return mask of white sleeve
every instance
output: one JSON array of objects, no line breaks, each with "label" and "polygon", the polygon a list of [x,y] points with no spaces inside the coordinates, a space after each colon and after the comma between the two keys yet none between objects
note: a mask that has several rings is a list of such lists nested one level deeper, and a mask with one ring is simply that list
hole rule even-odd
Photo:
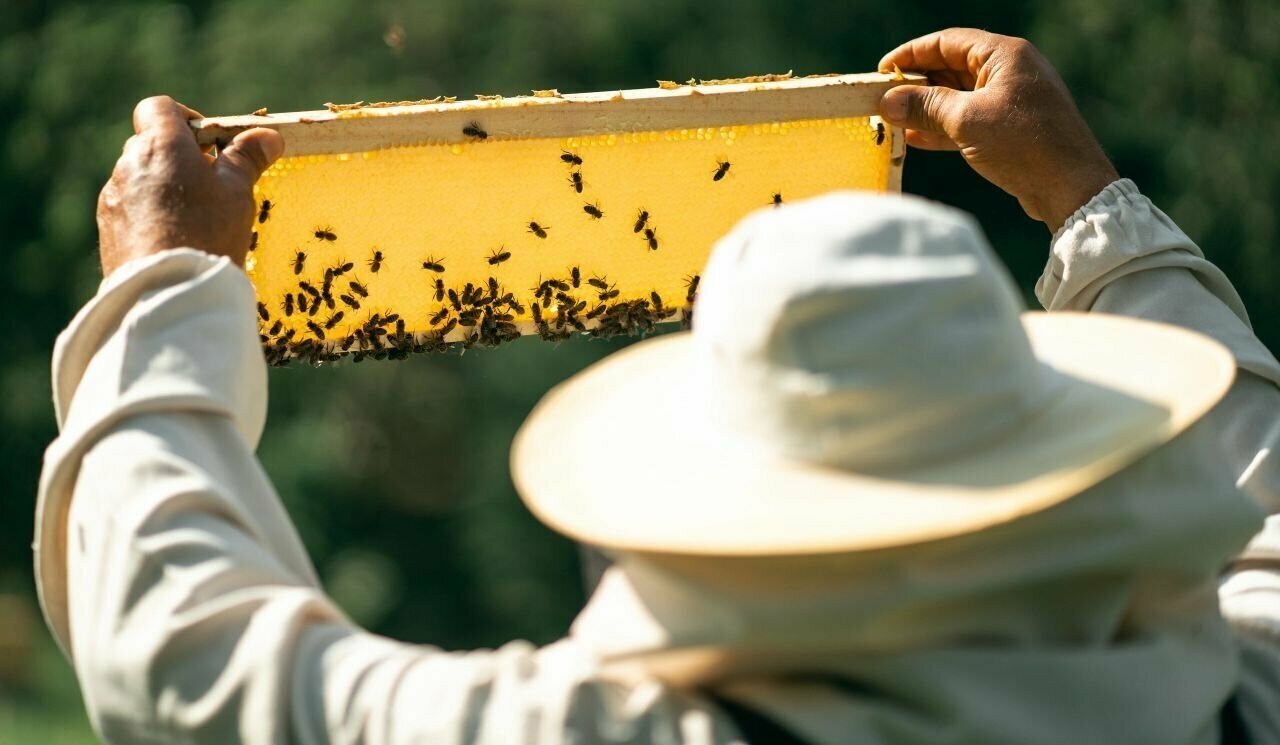
[{"label": "white sleeve", "polygon": [[47,620],[74,664],[93,725],[108,743],[326,744],[615,742],[723,743],[733,740],[732,728],[710,704],[650,682],[624,686],[601,679],[593,656],[568,639],[541,649],[517,641],[496,651],[453,653],[378,637],[353,626],[324,593],[293,526],[253,453],[266,413],[265,367],[253,318],[253,290],[243,273],[229,262],[190,250],[174,250],[131,264],[114,274],[60,338],[54,354],[55,397],[61,435],[49,448],[42,474],[35,549],[37,580]]},{"label": "white sleeve", "polygon": [[1269,513],[1264,527],[1223,576],[1219,593],[1223,614],[1242,638],[1241,652],[1244,669],[1240,694],[1244,711],[1254,726],[1280,738],[1280,718],[1275,713],[1275,702],[1280,699],[1280,387],[1280,363],[1253,333],[1245,308],[1227,278],[1169,218],[1140,193],[1131,181],[1124,179],[1110,185],[1069,219],[1054,237],[1049,261],[1035,291],[1046,309],[1106,312],[1165,322],[1198,331],[1224,344],[1237,358],[1238,374],[1232,389],[1207,416],[1220,434],[1220,443],[1241,488]]}]

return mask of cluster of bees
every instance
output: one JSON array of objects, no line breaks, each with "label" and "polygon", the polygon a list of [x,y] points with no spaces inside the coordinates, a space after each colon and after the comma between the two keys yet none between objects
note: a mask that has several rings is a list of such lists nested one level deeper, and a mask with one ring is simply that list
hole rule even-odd
[{"label": "cluster of bees", "polygon": [[[446,286],[443,278],[437,277],[428,298],[440,304],[430,317],[431,331],[408,332],[403,317],[393,311],[367,309],[369,293],[364,284],[344,276],[355,267],[351,261],[324,268],[324,280],[318,287],[302,278],[297,281],[298,291],[287,293],[279,306],[283,317],[306,316],[305,325],[313,337],[295,340],[296,328],[285,328],[285,321],[259,301],[260,337],[269,365],[284,366],[296,359],[315,365],[350,358],[354,362],[372,359],[405,359],[410,353],[495,346],[522,337],[516,318],[528,314],[539,337],[549,341],[564,341],[579,332],[593,338],[643,335],[680,312],[680,322],[687,328],[692,322],[692,308],[700,279],[698,275],[688,277],[685,307],[678,309],[667,305],[656,291],[637,299],[620,299],[621,291],[604,276],[585,278],[579,267],[572,267],[566,276],[539,280],[528,306],[491,275],[483,285]],[[332,338],[331,331],[352,312],[370,312],[369,316],[348,335]],[[375,274],[386,260],[382,251],[375,251],[366,264]],[[305,252],[298,252],[293,261],[294,274],[300,276],[306,264]],[[423,265],[439,275],[445,273],[443,262],[431,258]],[[461,339],[445,340],[461,328]]]},{"label": "cluster of bees", "polygon": [[[622,291],[605,276],[585,277],[579,266],[571,267],[565,275],[542,279],[530,290],[532,299],[523,301],[492,275],[482,285],[449,286],[445,281],[445,260],[429,256],[420,266],[433,276],[424,300],[437,304],[430,314],[430,331],[408,331],[401,314],[372,306],[369,289],[352,275],[355,263],[343,260],[324,268],[321,283],[302,278],[308,259],[306,251],[296,251],[289,266],[297,281],[297,290],[285,294],[275,314],[262,302],[257,303],[261,341],[269,364],[283,366],[295,359],[314,364],[350,359],[405,359],[410,353],[497,346],[523,335],[517,319],[527,317],[541,339],[559,342],[579,333],[594,338],[644,335],[660,323],[677,317],[685,329],[691,325],[700,276],[687,276],[684,303],[676,308],[654,291],[638,297],[622,298]],[[635,214],[633,232],[651,252],[659,250],[660,240],[650,212],[642,206]],[[568,185],[578,196],[584,193],[583,158],[565,149],[559,157],[569,170]],[[334,333],[337,326],[356,312],[369,314],[359,325],[344,335]],[[500,246],[486,256],[488,266],[495,267],[511,259],[511,251]],[[339,241],[332,227],[322,226],[314,228],[313,239],[325,244]],[[371,273],[379,273],[387,259],[382,250],[374,250],[365,263]],[[490,135],[476,122],[463,127],[463,135],[475,141],[485,141]],[[531,219],[524,228],[539,239],[548,239],[552,227]],[[729,174],[732,164],[722,158],[710,172],[711,181],[720,182]],[[598,201],[584,203],[582,210],[592,221],[606,218]],[[268,221],[274,204],[269,200],[262,200],[257,217],[258,224]],[[299,339],[295,317],[300,315],[309,334]],[[783,204],[781,192],[772,194],[772,205]],[[249,250],[257,248],[258,233],[253,231]]]}]

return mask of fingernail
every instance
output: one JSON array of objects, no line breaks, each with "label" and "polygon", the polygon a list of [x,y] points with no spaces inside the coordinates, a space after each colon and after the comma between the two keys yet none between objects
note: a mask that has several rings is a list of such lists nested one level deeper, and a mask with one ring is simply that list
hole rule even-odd
[{"label": "fingernail", "polygon": [[903,123],[908,115],[909,103],[909,92],[896,87],[885,93],[882,98],[880,108],[882,117],[892,123],[897,124]]}]

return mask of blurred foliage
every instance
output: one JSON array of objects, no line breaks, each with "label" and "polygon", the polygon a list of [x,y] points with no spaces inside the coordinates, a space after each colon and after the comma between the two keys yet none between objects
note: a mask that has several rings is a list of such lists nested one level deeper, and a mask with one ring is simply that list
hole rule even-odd
[{"label": "blurred foliage", "polygon": [[[853,3],[843,0],[780,3],[767,0],[436,0],[429,2],[322,0],[143,2],[3,0],[0,9],[0,227],[7,267],[0,277],[6,356],[0,371],[0,484],[0,593],[32,598],[29,546],[34,492],[44,446],[54,437],[48,366],[54,337],[96,288],[94,200],[130,130],[130,108],[142,97],[163,91],[209,114],[315,108],[325,101],[390,100],[555,87],[570,91],[649,86],[656,79],[715,78],[793,69],[798,73],[869,71],[895,43],[947,25],[971,25],[1031,38],[1057,64],[1117,166],[1178,221],[1238,285],[1264,342],[1280,343],[1280,283],[1274,259],[1280,186],[1280,51],[1280,6],[1272,0],[1107,1],[1103,0]],[[499,644],[513,636],[547,642],[563,632],[582,601],[575,548],[538,525],[519,504],[506,469],[507,447],[521,420],[546,389],[619,345],[573,341],[559,346],[526,340],[498,350],[333,369],[272,371],[270,421],[260,451],[329,588],[353,617],[382,634],[454,648]],[[907,160],[906,189],[973,211],[1028,292],[1043,264],[1048,234],[1022,215],[1015,201],[978,179],[953,155],[914,153]],[[29,647],[35,660],[21,679],[0,682],[0,742],[91,742],[69,670],[39,630]]]}]

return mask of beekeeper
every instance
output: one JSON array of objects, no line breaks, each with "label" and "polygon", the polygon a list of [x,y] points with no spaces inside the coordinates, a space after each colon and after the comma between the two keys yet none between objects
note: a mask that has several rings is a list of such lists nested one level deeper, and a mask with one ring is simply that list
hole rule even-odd
[{"label": "beekeeper", "polygon": [[[1280,408],[1280,366],[1253,334],[1237,293],[1187,236],[1108,163],[1051,66],[1024,40],[951,29],[894,49],[881,65],[927,72],[953,87],[901,87],[884,96],[882,111],[918,147],[956,150],[1054,233],[1037,296],[1049,312],[1030,312],[969,215],[915,198],[838,193],[749,216],[718,244],[705,270],[695,330],[636,344],[559,385],[532,412],[512,448],[511,472],[530,510],[553,527],[616,558],[566,638],[541,649],[517,641],[498,650],[454,653],[379,637],[354,626],[326,595],[254,449],[265,425],[267,372],[255,333],[254,292],[241,268],[252,214],[251,184],[283,149],[274,132],[245,131],[212,163],[200,152],[186,122],[194,113],[163,97],[138,104],[135,131],[99,201],[103,286],[58,339],[52,367],[59,436],[48,449],[39,494],[34,562],[46,619],[77,672],[93,726],[107,743],[681,743],[1156,744],[1280,742],[1280,516]],[[625,466],[608,454],[660,437],[664,458]]]}]

